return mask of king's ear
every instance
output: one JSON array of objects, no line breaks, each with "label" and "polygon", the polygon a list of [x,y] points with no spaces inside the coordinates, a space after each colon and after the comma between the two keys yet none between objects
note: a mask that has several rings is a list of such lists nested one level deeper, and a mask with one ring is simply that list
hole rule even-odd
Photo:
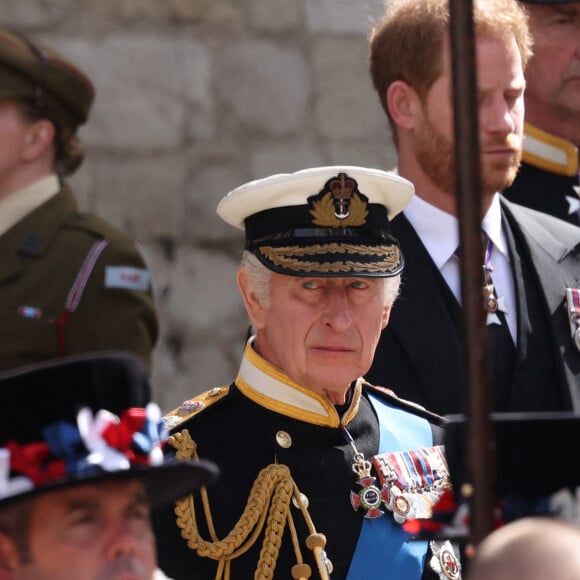
[{"label": "king's ear", "polygon": [[397,80],[388,87],[386,95],[386,101],[389,112],[394,123],[399,127],[406,129],[413,129],[415,125],[415,118],[417,106],[420,106],[420,101],[418,96],[414,89],[404,81]]},{"label": "king's ear", "polygon": [[383,309],[382,320],[381,328],[384,330],[387,326],[390,318],[391,307],[386,305]]},{"label": "king's ear", "polygon": [[246,268],[243,265],[239,270],[237,276],[237,284],[249,318],[252,326],[257,329],[263,328],[268,307],[260,298],[253,287],[250,276]]}]

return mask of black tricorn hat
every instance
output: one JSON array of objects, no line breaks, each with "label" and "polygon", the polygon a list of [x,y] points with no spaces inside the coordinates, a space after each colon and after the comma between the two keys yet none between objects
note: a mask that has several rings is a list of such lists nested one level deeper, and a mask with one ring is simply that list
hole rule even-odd
[{"label": "black tricorn hat", "polygon": [[135,355],[116,352],[102,352],[68,357],[24,367],[0,374],[0,391],[8,395],[0,409],[0,509],[9,503],[65,487],[108,480],[135,479],[142,481],[148,493],[152,509],[187,495],[200,486],[210,483],[218,476],[217,466],[207,461],[179,461],[164,457],[162,448],[167,438],[159,408],[150,401],[150,387],[144,362]]},{"label": "black tricorn hat", "polygon": [[95,95],[94,87],[90,79],[79,69],[55,50],[38,42],[33,41],[19,32],[7,30],[0,30],[0,99],[33,100],[41,110],[45,108],[58,121],[74,130],[86,121]]},{"label": "black tricorn hat", "polygon": [[252,253],[271,271],[292,276],[325,277],[392,277],[402,272],[404,261],[398,242],[391,234],[390,222],[410,201],[414,193],[414,187],[411,182],[393,173],[370,168],[353,166],[330,166],[305,169],[291,174],[278,174],[244,184],[230,192],[219,203],[217,212],[228,224],[246,231],[246,249]]},{"label": "black tricorn hat", "polygon": [[[528,499],[547,497],[565,488],[572,489],[580,486],[580,463],[576,456],[575,442],[580,441],[580,415],[572,412],[535,413],[494,413],[490,415],[494,448],[495,464],[496,497],[515,496]],[[467,462],[467,418],[463,415],[448,415],[445,427],[445,449],[453,487],[457,494],[465,483],[470,483]]]}]

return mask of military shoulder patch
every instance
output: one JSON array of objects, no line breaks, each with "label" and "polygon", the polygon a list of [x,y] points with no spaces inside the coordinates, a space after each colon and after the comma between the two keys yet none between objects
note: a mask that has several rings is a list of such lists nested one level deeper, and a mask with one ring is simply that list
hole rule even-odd
[{"label": "military shoulder patch", "polygon": [[228,386],[213,388],[185,401],[175,409],[167,413],[163,418],[165,428],[169,431],[173,431],[183,423],[209,407],[229,394],[230,387]]},{"label": "military shoulder patch", "polygon": [[146,269],[133,267],[128,266],[107,266],[105,269],[105,287],[115,289],[125,289],[145,292],[150,289],[150,274]]}]

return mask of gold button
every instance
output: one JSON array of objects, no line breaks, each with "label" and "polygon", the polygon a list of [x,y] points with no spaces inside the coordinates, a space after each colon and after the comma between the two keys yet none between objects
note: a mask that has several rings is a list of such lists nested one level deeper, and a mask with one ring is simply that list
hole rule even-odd
[{"label": "gold button", "polygon": [[292,443],[292,439],[291,437],[287,432],[283,431],[278,431],[276,434],[276,440],[279,446],[286,449],[291,447]]}]

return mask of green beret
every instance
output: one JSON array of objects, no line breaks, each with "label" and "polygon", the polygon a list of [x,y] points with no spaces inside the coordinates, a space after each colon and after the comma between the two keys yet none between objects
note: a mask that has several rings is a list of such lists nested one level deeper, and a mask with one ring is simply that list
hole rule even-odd
[{"label": "green beret", "polygon": [[74,130],[86,121],[94,98],[94,87],[90,79],[70,62],[52,49],[39,43],[31,41],[22,34],[0,29],[0,99],[34,99],[41,108],[45,107],[48,114],[52,114],[57,121]]}]

